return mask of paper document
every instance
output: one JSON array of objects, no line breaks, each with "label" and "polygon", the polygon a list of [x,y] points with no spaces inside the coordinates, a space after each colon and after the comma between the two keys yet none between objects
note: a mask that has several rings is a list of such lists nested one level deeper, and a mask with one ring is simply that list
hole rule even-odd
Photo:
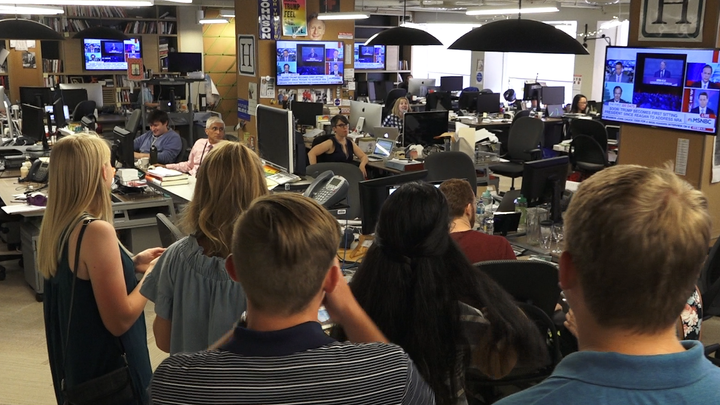
[{"label": "paper document", "polygon": [[16,204],[14,205],[7,205],[2,207],[3,211],[8,214],[14,214],[30,212],[37,211],[44,211],[46,207],[41,206],[37,206],[25,204]]}]

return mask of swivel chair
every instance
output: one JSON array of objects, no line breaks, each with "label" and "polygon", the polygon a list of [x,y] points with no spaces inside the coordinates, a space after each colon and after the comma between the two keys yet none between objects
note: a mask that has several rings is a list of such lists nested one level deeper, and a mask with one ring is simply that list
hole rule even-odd
[{"label": "swivel chair", "polygon": [[428,173],[426,179],[427,182],[442,181],[455,178],[460,179],[465,179],[469,182],[474,193],[477,194],[477,176],[474,163],[468,155],[462,152],[441,152],[428,155],[424,162],[424,166]]},{"label": "swivel chair", "polygon": [[312,148],[321,143],[326,141],[327,140],[331,139],[334,135],[331,135],[326,134],[322,135],[319,135],[317,136],[312,140],[311,147]]},{"label": "swivel chair", "polygon": [[96,102],[92,100],[86,100],[77,104],[77,105],[73,111],[72,116],[72,121],[77,122],[81,121],[82,118],[89,115],[93,115],[95,111],[96,107]]},{"label": "swivel chair", "polygon": [[526,117],[530,117],[531,110],[521,110],[514,114],[512,122],[514,123],[515,122],[520,118]]},{"label": "swivel chair", "polygon": [[585,135],[576,135],[571,142],[569,157],[571,163],[574,168],[591,175],[603,169],[608,166],[607,152],[603,150],[596,140],[589,136]]},{"label": "swivel chair", "polygon": [[542,152],[539,146],[544,130],[544,123],[540,120],[522,116],[511,125],[508,137],[508,152],[505,158],[511,161],[491,165],[490,169],[493,173],[512,178],[511,190],[514,190],[514,178],[522,177],[523,171],[523,165],[525,161],[537,160],[542,157]]},{"label": "swivel chair", "polygon": [[187,140],[182,136],[180,136],[181,142],[181,150],[175,160],[176,163],[188,161],[191,149]]},{"label": "swivel chair", "polygon": [[461,91],[464,92],[480,92],[479,88],[477,87],[470,86],[470,87],[463,88]]},{"label": "swivel chair", "polygon": [[353,219],[359,217],[361,212],[359,190],[359,182],[364,180],[363,175],[358,166],[349,163],[337,162],[325,162],[307,166],[306,172],[309,176],[316,177],[327,170],[331,170],[336,175],[344,177],[349,183],[349,189],[346,202],[348,207],[346,213],[335,215],[339,218],[346,219],[344,218]]},{"label": "swivel chair", "polygon": [[399,88],[394,88],[388,93],[386,97],[385,102],[382,113],[383,119],[391,113],[396,100],[402,97],[406,97],[407,93],[407,89]]},{"label": "swivel chair", "polygon": [[156,213],[156,220],[160,237],[162,248],[167,248],[168,247],[185,236],[179,229],[178,227],[173,224],[167,216],[162,213]]},{"label": "swivel chair", "polygon": [[570,122],[570,134],[573,139],[579,135],[584,135],[589,136],[595,140],[602,149],[603,151],[607,152],[608,134],[604,124],[601,121],[585,119],[572,119]]}]

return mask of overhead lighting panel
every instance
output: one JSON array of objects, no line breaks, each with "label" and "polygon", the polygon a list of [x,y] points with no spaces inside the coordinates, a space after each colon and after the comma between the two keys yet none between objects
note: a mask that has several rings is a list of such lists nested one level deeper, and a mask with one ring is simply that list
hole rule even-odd
[{"label": "overhead lighting panel", "polygon": [[495,15],[518,14],[528,14],[547,13],[558,12],[559,8],[555,6],[531,7],[529,7],[486,7],[470,9],[466,10],[466,15],[475,16],[488,16]]}]

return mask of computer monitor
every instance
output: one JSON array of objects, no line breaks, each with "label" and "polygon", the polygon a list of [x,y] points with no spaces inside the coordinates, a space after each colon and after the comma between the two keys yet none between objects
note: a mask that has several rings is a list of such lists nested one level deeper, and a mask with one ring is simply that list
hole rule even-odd
[{"label": "computer monitor", "polygon": [[63,100],[61,91],[58,87],[55,92],[53,96],[54,99],[52,105],[52,114],[51,119],[55,124],[57,129],[67,126],[67,120],[69,120],[69,109],[63,104]]},{"label": "computer monitor", "polygon": [[355,96],[358,97],[368,97],[369,95],[369,90],[368,81],[357,81],[356,84]]},{"label": "computer monitor", "polygon": [[295,172],[295,156],[296,152],[295,143],[295,129],[292,111],[258,104],[256,111],[256,127],[259,151],[260,157],[274,163],[289,172]]},{"label": "computer monitor", "polygon": [[62,96],[64,105],[65,105],[71,113],[75,108],[80,102],[88,100],[88,93],[86,89],[61,89]]},{"label": "computer monitor", "polygon": [[404,145],[419,144],[424,146],[436,144],[443,145],[445,140],[434,138],[448,131],[448,123],[449,111],[432,111],[430,112],[409,112],[404,114],[403,137]]},{"label": "computer monitor", "polygon": [[451,95],[449,91],[436,91],[431,93],[428,93],[426,101],[426,111],[441,110],[451,110],[452,108]]},{"label": "computer monitor", "polygon": [[359,118],[364,116],[364,128],[380,127],[382,120],[382,106],[378,104],[360,102],[356,101],[350,101],[350,115],[349,119],[350,129],[353,130],[356,128]]},{"label": "computer monitor", "polygon": [[524,88],[523,100],[540,100],[540,90],[543,86],[539,83],[525,83]]},{"label": "computer monitor", "polygon": [[167,56],[168,72],[177,72],[184,75],[189,72],[202,71],[202,53],[184,52],[169,52]]},{"label": "computer monitor", "polygon": [[455,91],[459,91],[463,89],[463,76],[442,76],[440,79],[440,85],[441,91],[446,91],[450,92]]},{"label": "computer monitor", "polygon": [[293,100],[290,105],[290,109],[293,113],[294,117],[297,121],[297,124],[302,125],[315,127],[316,123],[316,115],[323,115],[323,103],[311,102],[300,102]]},{"label": "computer monitor", "polygon": [[386,98],[389,91],[388,88],[392,90],[392,82],[384,81],[368,81],[368,87],[369,97],[371,101],[384,101]]},{"label": "computer monitor", "polygon": [[486,113],[491,114],[500,113],[500,93],[479,93],[477,99],[477,105],[476,110],[478,114]]},{"label": "computer monitor", "polygon": [[113,131],[114,139],[111,149],[113,164],[117,168],[116,162],[119,162],[121,167],[126,168],[134,168],[134,134],[122,127],[116,126]]},{"label": "computer monitor", "polygon": [[182,100],[186,99],[186,84],[160,84],[155,94],[156,100],[168,101],[172,99],[174,94],[174,100]]},{"label": "computer monitor", "polygon": [[555,222],[561,222],[561,211],[560,202],[561,196],[564,191],[569,170],[569,159],[567,155],[558,157],[527,162],[523,166],[523,178],[521,192],[523,196],[527,199],[529,208],[545,203],[551,203],[551,219]]},{"label": "computer monitor", "polygon": [[389,196],[390,189],[399,185],[410,182],[420,181],[426,178],[427,174],[427,170],[421,170],[419,171],[409,172],[396,175],[358,182],[358,185],[361,211],[362,229],[362,234],[367,235],[374,233],[382,205]]},{"label": "computer monitor", "polygon": [[559,105],[564,104],[565,100],[565,87],[561,86],[548,86],[546,87],[542,87],[541,92],[541,100],[542,104],[547,105]]},{"label": "computer monitor", "polygon": [[99,108],[103,106],[103,100],[102,85],[99,83],[61,83],[59,85],[61,90],[85,89],[87,94],[87,100],[92,100],[96,102],[96,108]]},{"label": "computer monitor", "polygon": [[428,92],[428,87],[435,87],[436,83],[435,79],[429,79],[411,78],[408,83],[408,93],[415,96],[424,97]]},{"label": "computer monitor", "polygon": [[36,142],[45,140],[45,132],[44,120],[46,111],[44,106],[51,105],[52,101],[51,89],[48,87],[19,87],[22,116],[22,130],[23,136],[28,137]]},{"label": "computer monitor", "polygon": [[479,93],[475,91],[462,91],[459,97],[458,104],[458,109],[465,110],[469,112],[475,112],[477,108],[477,101]]}]

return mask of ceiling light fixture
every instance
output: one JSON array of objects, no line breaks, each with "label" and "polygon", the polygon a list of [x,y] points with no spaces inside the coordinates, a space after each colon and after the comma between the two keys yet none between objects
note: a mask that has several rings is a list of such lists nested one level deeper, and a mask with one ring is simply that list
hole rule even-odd
[{"label": "ceiling light fixture", "polygon": [[546,13],[559,12],[559,8],[556,6],[544,6],[542,7],[527,7],[519,8],[521,7],[510,8],[506,7],[500,8],[490,8],[486,7],[474,9],[469,9],[466,11],[466,15],[473,16],[503,15],[508,14],[516,14],[520,13],[529,14]]},{"label": "ceiling light fixture", "polygon": [[353,12],[338,12],[334,13],[321,13],[317,16],[319,20],[354,20],[365,19],[369,18],[369,14],[365,13]]},{"label": "ceiling light fixture", "polygon": [[226,24],[230,22],[227,19],[223,18],[205,18],[204,15],[204,11],[202,10],[198,10],[197,15],[199,25],[200,24]]},{"label": "ceiling light fixture", "polygon": [[44,15],[55,15],[64,14],[63,8],[59,7],[28,6],[6,5],[0,5],[0,14],[21,14]]},{"label": "ceiling light fixture", "polygon": [[[107,6],[130,7],[144,7],[153,5],[153,0],[27,0],[22,3],[28,5],[61,6],[73,5],[82,6]],[[0,4],[11,5],[17,4],[17,0],[0,0]]]},{"label": "ceiling light fixture", "polygon": [[[420,29],[402,26],[399,26],[379,32],[374,35],[367,40],[364,45],[368,46],[381,45],[397,45],[401,46],[420,45],[443,45],[441,41],[429,33]],[[403,23],[408,21],[406,11],[406,4],[407,0],[403,0]]]},{"label": "ceiling light fixture", "polygon": [[220,10],[219,13],[219,17],[230,18],[234,18],[235,16],[235,10],[226,9],[224,10]]}]

